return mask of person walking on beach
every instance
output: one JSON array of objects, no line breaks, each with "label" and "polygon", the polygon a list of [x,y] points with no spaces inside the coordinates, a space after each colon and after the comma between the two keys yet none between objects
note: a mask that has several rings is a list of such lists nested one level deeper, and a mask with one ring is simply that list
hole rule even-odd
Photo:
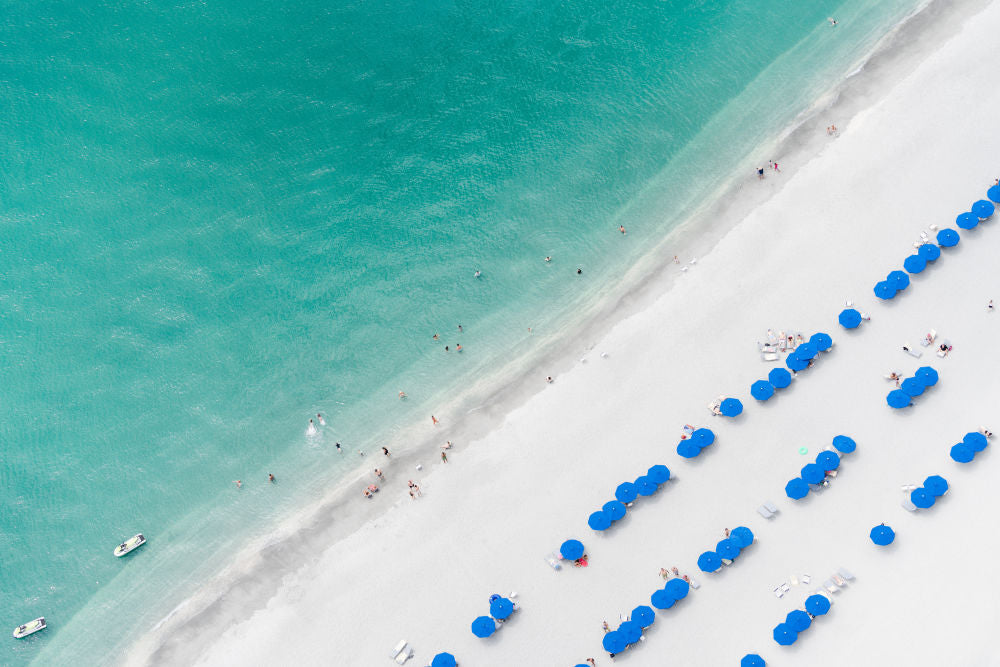
[{"label": "person walking on beach", "polygon": [[388,449],[384,446],[383,445],[382,450],[383,453],[387,458],[390,457],[390,453]]},{"label": "person walking on beach", "polygon": [[384,481],[384,476],[382,472],[379,468],[375,468],[374,470],[374,474],[377,479]]},{"label": "person walking on beach", "polygon": [[441,458],[442,462],[447,463],[448,461],[448,459],[446,454],[443,450],[441,453]]},{"label": "person walking on beach", "polygon": [[604,622],[603,620],[602,628],[605,634],[610,632],[610,628],[606,620]]},{"label": "person walking on beach", "polygon": [[758,178],[759,180],[763,180],[765,178],[764,173],[764,169],[762,166],[757,168],[757,172]]},{"label": "person walking on beach", "polygon": [[662,579],[667,580],[669,577],[669,572],[668,570],[664,568],[660,568],[660,575]]},{"label": "person walking on beach", "polygon": [[994,309],[993,301],[991,298],[988,302],[987,307],[988,311],[993,311]]},{"label": "person walking on beach", "polygon": [[439,425],[439,420],[433,415],[431,415],[432,423],[433,426],[435,426]]},{"label": "person walking on beach", "polygon": [[777,162],[772,162],[772,166],[774,171],[780,173],[780,171],[779,166]]}]

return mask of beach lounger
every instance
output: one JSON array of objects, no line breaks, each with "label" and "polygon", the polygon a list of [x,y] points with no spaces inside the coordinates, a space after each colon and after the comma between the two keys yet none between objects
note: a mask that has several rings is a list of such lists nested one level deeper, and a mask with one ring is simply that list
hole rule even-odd
[{"label": "beach lounger", "polygon": [[939,229],[937,225],[933,224],[931,224],[930,223],[929,228],[932,232],[936,232]]},{"label": "beach lounger", "polygon": [[926,346],[930,345],[936,339],[937,333],[935,329],[931,329],[925,337],[921,342],[921,345]]},{"label": "beach lounger", "polygon": [[847,583],[845,579],[841,577],[837,574],[834,574],[832,578],[838,587],[846,587]]},{"label": "beach lounger", "polygon": [[777,507],[772,502],[768,500],[763,503],[763,506],[767,509],[773,513],[777,513],[778,511]]},{"label": "beach lounger", "polygon": [[763,351],[761,354],[762,361],[775,361],[779,360],[779,356],[777,352],[769,351]]},{"label": "beach lounger", "polygon": [[400,665],[404,664],[407,660],[411,658],[414,654],[413,650],[407,647],[395,657],[395,662]]},{"label": "beach lounger", "polygon": [[838,572],[845,580],[852,581],[855,579],[854,575],[849,571],[844,568],[839,568]]},{"label": "beach lounger", "polygon": [[783,583],[781,586],[781,590],[784,592],[788,592],[790,589],[790,587],[788,583]]},{"label": "beach lounger", "polygon": [[791,575],[790,576],[790,581],[792,586],[797,586],[798,584],[798,578],[793,574]]},{"label": "beach lounger", "polygon": [[561,556],[558,552],[554,552],[544,557],[545,562],[546,562],[555,570],[561,570]]},{"label": "beach lounger", "polygon": [[722,558],[721,561],[724,565],[728,566],[732,565],[732,563],[733,561],[728,559]]},{"label": "beach lounger", "polygon": [[951,351],[952,347],[951,342],[947,339],[942,340],[942,344],[946,346],[947,350],[937,350],[937,356],[943,358]]},{"label": "beach lounger", "polygon": [[400,641],[390,653],[389,657],[394,659],[402,652],[406,649],[407,645],[407,640],[400,640]]},{"label": "beach lounger", "polygon": [[901,506],[908,511],[913,512],[917,510],[916,506],[911,502],[909,498],[905,498],[901,502]]},{"label": "beach lounger", "polygon": [[782,598],[784,594],[784,592],[781,588],[781,586],[779,586],[774,589],[774,593],[777,598]]},{"label": "beach lounger", "polygon": [[832,579],[827,579],[823,584],[824,588],[831,593],[835,593],[839,590],[834,583]]},{"label": "beach lounger", "polygon": [[920,358],[922,356],[922,352],[915,350],[911,344],[907,342],[903,346],[903,351],[912,356],[916,358]]},{"label": "beach lounger", "polygon": [[808,574],[803,574],[801,578],[801,580],[804,585],[808,585],[811,581],[811,576]]},{"label": "beach lounger", "polygon": [[689,576],[689,586],[694,589],[696,589],[696,590],[700,588],[700,583],[699,583],[694,579]]},{"label": "beach lounger", "polygon": [[767,519],[771,518],[773,516],[773,512],[771,512],[764,506],[762,505],[757,508],[757,512],[763,517]]}]

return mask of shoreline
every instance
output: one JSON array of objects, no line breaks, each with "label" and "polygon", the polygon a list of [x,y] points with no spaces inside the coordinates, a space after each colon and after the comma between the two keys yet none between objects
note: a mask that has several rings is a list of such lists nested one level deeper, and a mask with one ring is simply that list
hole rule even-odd
[{"label": "shoreline", "polygon": [[[621,283],[629,286],[620,297],[604,291],[584,317],[588,324],[568,342],[561,333],[551,334],[542,349],[523,358],[515,382],[491,392],[496,377],[491,376],[473,390],[464,404],[454,406],[444,414],[477,413],[477,418],[463,425],[440,430],[439,440],[449,438],[459,443],[454,451],[460,455],[468,447],[462,443],[478,440],[501,425],[507,416],[546,389],[539,377],[551,373],[557,377],[577,365],[577,359],[617,325],[642,310],[673,286],[673,279],[685,280],[698,273],[699,267],[693,266],[688,276],[676,276],[665,249],[680,241],[690,256],[704,257],[753,210],[777,194],[785,182],[773,187],[771,178],[767,190],[746,201],[744,195],[756,183],[741,178],[721,192],[717,200],[673,230],[628,271]],[[282,587],[279,574],[254,579],[253,575],[303,558],[318,546],[329,546],[357,532],[367,524],[376,522],[407,499],[403,496],[390,507],[365,507],[359,514],[351,489],[369,467],[359,462],[358,472],[343,481],[344,488],[329,494],[309,517],[281,527],[265,544],[253,545],[242,553],[257,553],[251,562],[230,567],[256,582],[254,587],[240,587],[241,577],[229,570],[212,583],[209,594],[185,601],[131,647],[129,662],[137,665],[155,655],[157,661],[182,661],[186,656],[169,648],[216,632],[212,627],[187,628],[207,614],[208,619],[228,625],[234,620],[246,619]],[[890,68],[919,46],[902,40],[898,33],[917,17],[929,23],[947,12],[952,20],[962,12],[957,8],[944,9],[940,0],[929,4],[890,33],[891,43],[871,53],[859,75],[846,78],[831,91],[831,105],[813,108],[780,139],[780,145],[791,146],[803,137],[814,139],[799,146],[800,154],[790,150],[781,162],[790,168],[803,156],[802,165],[821,154],[827,145],[821,136],[817,142],[812,133],[820,124],[820,115],[844,103],[851,117],[867,108],[871,100],[852,97],[848,84],[866,84],[880,68]],[[424,447],[405,448],[393,446],[394,460],[389,475],[428,456]],[[527,369],[548,358],[554,370],[540,373]],[[911,71],[932,53],[923,51],[921,60],[905,63]],[[553,350],[571,347],[582,351],[553,354]],[[169,634],[159,645],[151,634]],[[924,26],[923,38],[929,40],[932,26]],[[924,14],[931,6],[940,12],[935,16]],[[330,523],[326,517],[335,512],[339,519]],[[885,54],[888,64],[873,62]],[[509,367],[495,371],[498,377],[509,371]],[[289,574],[301,568],[301,564],[284,571]],[[398,439],[408,436],[409,429],[403,429]],[[298,543],[298,548],[289,547],[288,540]],[[235,607],[250,608],[232,614]],[[437,445],[428,446],[436,456]],[[850,125],[841,121],[842,132]],[[862,98],[865,85],[858,85]],[[890,53],[899,46],[902,53]]]}]

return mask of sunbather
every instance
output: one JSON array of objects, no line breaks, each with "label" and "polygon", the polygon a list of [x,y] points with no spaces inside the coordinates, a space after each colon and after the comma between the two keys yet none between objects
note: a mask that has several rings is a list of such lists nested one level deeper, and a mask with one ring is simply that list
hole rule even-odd
[{"label": "sunbather", "polygon": [[897,372],[893,371],[887,376],[885,376],[887,380],[894,381],[897,388],[900,386],[901,378]]},{"label": "sunbather", "polygon": [[605,620],[602,625],[602,630],[603,628],[604,633],[606,633],[610,632],[610,628],[606,620]]},{"label": "sunbather", "polygon": [[988,429],[984,428],[983,427],[982,432],[987,438],[991,438],[993,434]]},{"label": "sunbather", "polygon": [[664,568],[660,568],[660,576],[665,580],[669,579],[669,571]]}]

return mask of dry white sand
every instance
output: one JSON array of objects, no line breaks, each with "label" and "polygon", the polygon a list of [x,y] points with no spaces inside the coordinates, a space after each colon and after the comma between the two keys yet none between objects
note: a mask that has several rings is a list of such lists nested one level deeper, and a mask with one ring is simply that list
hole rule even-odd
[{"label": "dry white sand", "polygon": [[[286,577],[278,593],[248,619],[186,647],[203,664],[389,665],[388,650],[404,637],[417,652],[410,665],[425,665],[437,651],[452,651],[463,666],[574,665],[589,657],[611,664],[601,645],[603,619],[613,624],[662,586],[658,568],[678,565],[703,584],[646,630],[646,641],[614,659],[625,665],[737,665],[744,653],[759,652],[770,665],[1000,665],[992,635],[1000,616],[991,556],[1000,549],[1000,535],[992,521],[1000,507],[993,452],[988,449],[964,467],[950,460],[948,451],[966,432],[987,426],[999,429],[1000,314],[986,311],[987,299],[1000,299],[1000,214],[963,237],[892,302],[877,302],[871,287],[913,251],[912,243],[929,224],[948,226],[1000,176],[1000,94],[996,62],[1000,3],[992,3],[846,125],[820,152],[803,164],[781,159],[783,173],[744,186],[777,191],[643,311],[620,322],[578,363],[546,386],[539,368],[539,393],[506,417],[502,427],[452,455],[447,466],[428,457],[421,479],[424,496],[413,503],[397,483],[382,493],[400,496],[393,508]],[[832,334],[836,347],[764,405],[749,398],[749,385],[775,366],[761,362],[755,344],[768,328]],[[640,498],[623,521],[601,534],[587,528],[587,515],[612,498],[615,487],[660,462],[669,466],[675,478],[651,498]],[[776,645],[770,630],[841,565],[857,576],[791,648]],[[796,503],[785,497],[784,484],[841,432],[858,441],[830,488]],[[940,370],[940,382],[908,409],[894,412],[885,404],[890,369],[908,375],[925,362]],[[713,575],[698,572],[695,559],[737,524],[751,527],[758,539],[733,565]],[[521,608],[491,639],[477,640],[468,629],[474,617],[487,613],[489,594],[517,590]],[[901,507],[900,484],[919,483],[930,474],[943,474],[952,489],[934,508],[910,514]],[[690,462],[674,452],[683,423],[708,426],[717,433],[717,443]],[[591,566],[552,571],[541,558],[571,536],[584,541]],[[955,347],[944,360],[927,351],[919,362],[900,351],[933,327]],[[711,417],[705,405],[722,392],[743,399],[747,410],[736,420]],[[873,316],[857,330],[847,333],[836,322],[846,297]],[[897,529],[896,544],[878,549],[868,539],[869,529],[882,521]],[[779,601],[771,590],[794,575],[811,574],[814,585],[794,587]],[[781,512],[769,521],[754,512],[764,499],[774,500]]]}]

